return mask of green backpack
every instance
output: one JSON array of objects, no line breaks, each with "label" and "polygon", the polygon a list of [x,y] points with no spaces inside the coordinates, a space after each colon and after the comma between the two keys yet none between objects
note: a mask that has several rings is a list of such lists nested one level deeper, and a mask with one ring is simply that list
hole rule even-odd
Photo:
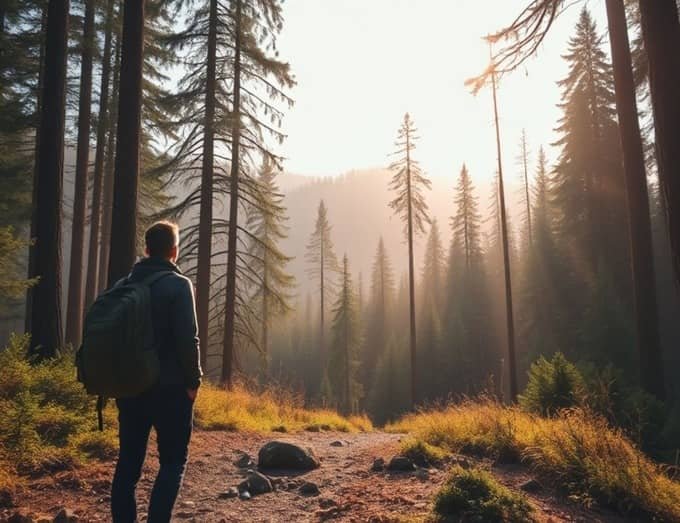
[{"label": "green backpack", "polygon": [[155,343],[152,323],[150,286],[161,278],[173,273],[171,271],[163,271],[151,275],[139,282],[132,282],[125,280],[99,296],[87,313],[83,331],[83,341],[76,357],[78,380],[83,383],[87,393],[100,396],[98,410],[102,408],[103,398],[127,398],[136,396],[151,388],[158,380],[160,373],[160,362]]}]

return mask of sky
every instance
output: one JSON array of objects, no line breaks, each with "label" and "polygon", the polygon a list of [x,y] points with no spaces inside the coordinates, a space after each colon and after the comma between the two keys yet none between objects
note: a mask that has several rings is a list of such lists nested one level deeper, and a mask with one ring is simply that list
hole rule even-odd
[{"label": "sky", "polygon": [[[474,179],[488,182],[497,170],[491,94],[488,89],[473,97],[463,80],[481,72],[489,62],[489,49],[481,37],[509,23],[530,0],[285,0],[284,5],[285,24],[278,43],[282,58],[290,62],[298,83],[291,93],[297,103],[287,114],[283,126],[288,138],[280,150],[287,159],[284,165],[287,172],[313,176],[335,175],[356,169],[386,166],[404,113],[409,111],[421,135],[416,157],[430,177],[455,177],[465,161]],[[571,7],[558,19],[536,57],[529,60],[523,68],[502,79],[498,91],[505,177],[520,176],[516,161],[521,130],[525,127],[533,160],[540,144],[548,145],[557,138],[553,130],[560,116],[558,80],[564,77],[568,68],[562,58],[582,5],[587,5],[596,19],[600,33],[607,31],[603,0],[584,0]],[[555,159],[556,151],[547,149],[549,159]]]}]

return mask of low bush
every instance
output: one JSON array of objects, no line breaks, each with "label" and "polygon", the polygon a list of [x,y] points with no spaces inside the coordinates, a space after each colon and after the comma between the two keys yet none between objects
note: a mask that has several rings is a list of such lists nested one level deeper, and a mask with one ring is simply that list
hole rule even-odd
[{"label": "low bush", "polygon": [[454,452],[467,452],[472,451],[496,458],[503,452],[513,452],[534,469],[543,480],[565,490],[568,494],[585,502],[594,501],[643,518],[680,521],[680,484],[669,479],[664,468],[651,460],[619,429],[612,428],[606,419],[579,408],[561,411],[552,418],[542,417],[515,407],[507,407],[487,398],[476,401],[470,400],[441,409],[409,415],[386,428],[391,431],[410,433],[412,437]]},{"label": "low bush", "polygon": [[573,407],[582,404],[585,393],[585,386],[582,376],[576,367],[565,358],[563,354],[558,352],[549,361],[542,356],[530,366],[529,379],[524,394],[519,396],[519,403],[521,407],[529,412],[539,413],[545,415],[554,415],[562,409]]},{"label": "low bush", "polygon": [[533,520],[531,515],[533,510],[531,506],[523,495],[513,492],[496,481],[492,475],[480,469],[473,469],[465,470],[457,465],[452,470],[450,476],[435,497],[433,511],[433,520],[439,522],[449,521],[454,522],[463,521],[493,523],[522,523]]},{"label": "low bush", "polygon": [[417,465],[423,467],[427,467],[431,465],[438,465],[447,457],[448,453],[443,449],[416,438],[408,438],[401,443],[400,450],[400,454],[409,458]]}]

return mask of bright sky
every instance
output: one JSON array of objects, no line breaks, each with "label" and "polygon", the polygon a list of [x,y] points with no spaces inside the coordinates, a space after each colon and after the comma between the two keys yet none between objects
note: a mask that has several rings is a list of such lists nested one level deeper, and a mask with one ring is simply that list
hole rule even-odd
[{"label": "bright sky", "polygon": [[[306,175],[334,175],[356,168],[385,166],[404,112],[410,112],[420,132],[417,158],[430,176],[454,176],[465,160],[474,178],[481,181],[489,180],[495,171],[495,150],[490,92],[483,92],[475,97],[462,85],[465,79],[482,71],[488,62],[488,47],[480,37],[510,22],[530,0],[288,0],[284,3],[285,23],[279,42],[280,55],[290,62],[299,84],[292,93],[297,103],[284,120],[284,128],[289,137],[282,150],[287,159],[286,171]],[[570,8],[556,23],[536,58],[528,61],[524,69],[504,78],[500,85],[499,100],[506,176],[516,175],[515,161],[521,129],[526,127],[531,151],[535,154],[540,144],[548,144],[556,139],[553,130],[560,115],[557,81],[566,75],[566,66],[561,58],[581,8],[582,2]],[[600,0],[585,1],[598,23],[599,32],[606,32],[605,4]],[[554,158],[556,152],[548,150],[549,159]]]}]

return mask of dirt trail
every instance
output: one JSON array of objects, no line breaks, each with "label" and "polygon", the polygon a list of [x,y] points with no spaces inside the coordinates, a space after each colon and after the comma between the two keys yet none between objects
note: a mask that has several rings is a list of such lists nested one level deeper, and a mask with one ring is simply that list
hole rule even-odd
[{"label": "dirt trail", "polygon": [[[365,434],[328,433],[274,434],[270,435],[197,431],[192,442],[190,462],[181,495],[176,508],[174,522],[314,522],[328,520],[355,522],[388,522],[427,515],[433,496],[446,477],[445,468],[399,474],[369,471],[375,457],[388,459],[396,453],[402,436],[377,432]],[[109,492],[113,463],[102,463],[83,470],[61,472],[50,478],[31,480],[17,502],[24,513],[53,516],[63,507],[68,507],[83,521],[108,521]],[[220,494],[241,482],[245,472],[233,464],[242,451],[255,458],[262,444],[273,439],[285,440],[313,448],[322,464],[319,469],[300,475],[282,475],[277,478],[277,491],[245,500],[220,498]],[[624,521],[608,513],[589,511],[543,490],[543,494],[528,494],[540,521]],[[140,515],[144,513],[156,466],[156,452],[151,450],[138,491]],[[523,467],[493,467],[492,472],[507,486],[516,489],[530,477]],[[316,483],[321,491],[319,496],[302,496],[297,488],[304,480]],[[342,446],[330,445],[340,440]],[[480,462],[483,467],[492,464]]]}]

